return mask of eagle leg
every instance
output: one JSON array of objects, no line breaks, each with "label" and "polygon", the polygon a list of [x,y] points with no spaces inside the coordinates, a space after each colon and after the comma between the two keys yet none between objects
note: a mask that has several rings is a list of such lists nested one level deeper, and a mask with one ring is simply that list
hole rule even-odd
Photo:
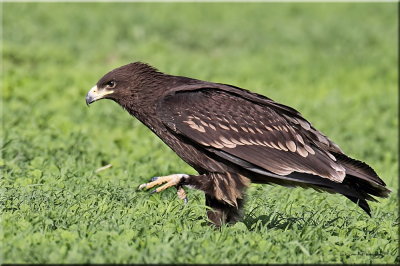
[{"label": "eagle leg", "polygon": [[199,175],[176,174],[152,178],[149,183],[141,184],[138,189],[148,189],[159,186],[150,193],[157,193],[173,186],[177,188],[178,197],[187,203],[187,196],[182,186],[189,186],[196,189],[202,190],[206,195],[206,204],[209,208],[207,214],[209,221],[218,227],[227,223],[234,223],[240,219],[242,215],[243,200],[245,188],[249,185],[250,181],[249,179],[239,174],[233,173],[211,173]]},{"label": "eagle leg", "polygon": [[187,198],[186,193],[183,188],[182,185],[178,185],[182,182],[182,179],[189,177],[187,174],[175,174],[171,175],[158,177],[153,177],[150,181],[149,183],[145,183],[140,185],[138,188],[139,190],[148,189],[149,189],[156,186],[163,185],[150,192],[153,193],[157,193],[169,188],[173,186],[177,187],[178,192],[177,190],[178,197],[184,201],[186,203],[188,202]]},{"label": "eagle leg", "polygon": [[177,192],[178,198],[179,198],[184,201],[185,204],[189,203],[188,202],[187,194],[186,193],[184,189],[183,190],[183,185],[182,187],[181,185],[177,187]]},{"label": "eagle leg", "polygon": [[205,197],[206,201],[206,205],[211,208],[207,212],[207,216],[210,222],[217,227],[219,227],[224,224],[234,224],[242,218],[243,214],[243,207],[244,199],[237,199],[237,208],[216,199],[212,196],[206,194]]},{"label": "eagle leg", "polygon": [[208,220],[217,227],[227,223],[234,223],[242,218],[243,201],[245,188],[250,184],[250,180],[242,175],[235,173],[227,173],[212,173],[195,176],[191,175],[183,180],[182,181],[181,185],[186,185],[196,189],[202,190],[205,194],[206,204],[209,208],[207,211]]}]

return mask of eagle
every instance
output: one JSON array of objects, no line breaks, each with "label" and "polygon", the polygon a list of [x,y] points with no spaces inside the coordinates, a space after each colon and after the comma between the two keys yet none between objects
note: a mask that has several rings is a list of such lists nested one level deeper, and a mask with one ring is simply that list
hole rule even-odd
[{"label": "eagle", "polygon": [[134,62],[115,69],[104,75],[86,95],[86,105],[102,99],[109,99],[114,101],[139,120],[152,131],[182,159],[197,171],[198,175],[174,174],[152,178],[147,183],[140,185],[139,189],[152,189],[153,194],[175,186],[179,198],[187,202],[185,187],[201,190],[205,193],[205,203],[208,207],[207,216],[210,222],[217,226],[238,221],[243,215],[244,193],[251,182],[261,184],[274,184],[290,187],[312,188],[318,191],[342,194],[360,207],[371,217],[371,211],[367,201],[376,201],[375,197],[388,197],[390,191],[384,182],[368,164],[345,155],[340,147],[319,131],[296,110],[262,95],[231,85],[211,82],[180,76],[168,75],[145,63]]}]

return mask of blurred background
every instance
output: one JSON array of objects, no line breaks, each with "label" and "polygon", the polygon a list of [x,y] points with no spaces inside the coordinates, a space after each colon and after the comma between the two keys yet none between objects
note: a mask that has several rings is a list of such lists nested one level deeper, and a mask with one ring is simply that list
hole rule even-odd
[{"label": "blurred background", "polygon": [[[146,128],[111,101],[100,101],[87,108],[84,96],[101,76],[116,67],[135,61],[146,62],[166,73],[239,86],[264,95],[298,110],[320,130],[331,138],[349,155],[369,163],[393,190],[397,190],[398,164],[398,54],[397,4],[392,3],[66,3],[2,3],[2,10],[2,107],[3,131],[1,168],[4,176],[2,180],[3,220],[3,261],[10,262],[108,262],[287,263],[345,262],[355,263],[399,261],[396,229],[398,222],[396,194],[372,206],[374,217],[372,221],[343,196],[321,194],[308,190],[253,185],[250,189],[244,222],[234,227],[228,227],[217,233],[203,225],[205,209],[201,193],[190,190],[191,207],[184,209],[173,191],[154,196],[135,192],[135,187],[153,176],[195,171],[184,163]],[[108,164],[114,167],[97,174],[93,170]],[[371,234],[359,237],[357,229]],[[315,233],[316,224],[327,226]],[[344,244],[354,232],[351,244]],[[156,252],[160,247],[165,251],[161,254]]]}]

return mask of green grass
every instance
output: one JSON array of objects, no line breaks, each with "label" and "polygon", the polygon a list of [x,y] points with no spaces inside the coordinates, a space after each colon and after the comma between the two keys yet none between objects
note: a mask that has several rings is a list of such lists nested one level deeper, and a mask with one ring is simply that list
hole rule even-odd
[{"label": "green grass", "polygon": [[[398,240],[398,196],[397,3],[330,4],[156,3],[76,3],[72,4],[40,3],[21,4],[3,3],[2,138],[1,181],[2,261],[6,263],[174,263],[399,263]],[[87,108],[84,101],[85,94],[103,74],[115,67],[138,60],[150,63],[167,73],[232,84],[258,92],[297,109],[319,129],[340,145],[345,152],[372,165],[393,191],[389,198],[371,204],[373,217],[369,218],[362,210],[342,196],[301,189],[291,189],[277,186],[253,185],[249,188],[243,222],[216,230],[206,226],[204,196],[198,191],[189,190],[189,205],[185,206],[177,198],[173,190],[155,196],[136,191],[136,187],[153,176],[193,171],[146,128],[111,101],[100,101]],[[96,174],[95,169],[110,163],[112,168]]]}]

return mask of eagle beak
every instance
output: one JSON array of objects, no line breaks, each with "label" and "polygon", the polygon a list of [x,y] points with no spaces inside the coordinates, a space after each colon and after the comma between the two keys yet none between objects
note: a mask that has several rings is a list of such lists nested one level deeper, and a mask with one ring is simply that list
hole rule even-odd
[{"label": "eagle beak", "polygon": [[105,96],[114,92],[115,91],[103,89],[98,89],[98,87],[96,86],[92,87],[86,96],[86,104],[88,105],[96,101],[101,99]]}]

